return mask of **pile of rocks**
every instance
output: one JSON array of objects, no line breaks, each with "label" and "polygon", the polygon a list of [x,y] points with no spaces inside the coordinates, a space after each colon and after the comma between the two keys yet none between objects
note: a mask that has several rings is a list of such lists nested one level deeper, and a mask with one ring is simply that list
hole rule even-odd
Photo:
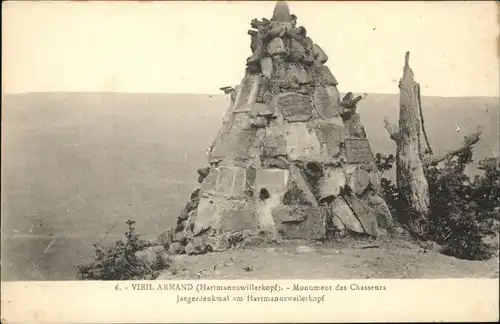
[{"label": "pile of rocks", "polygon": [[324,239],[335,233],[342,235],[349,232],[355,232],[376,237],[385,233],[392,225],[391,213],[381,195],[380,176],[376,169],[374,157],[356,106],[362,98],[349,93],[342,98],[337,88],[338,82],[325,64],[329,56],[308,36],[305,27],[297,27],[297,16],[290,14],[287,3],[280,1],[276,4],[272,19],[252,20],[250,30],[252,55],[248,59],[244,78],[234,91],[230,105],[218,134],[208,152],[209,166],[198,171],[201,187],[192,194],[174,230],[163,233],[163,243],[168,244],[171,253],[197,254],[223,250],[247,238],[262,235],[276,239]]}]

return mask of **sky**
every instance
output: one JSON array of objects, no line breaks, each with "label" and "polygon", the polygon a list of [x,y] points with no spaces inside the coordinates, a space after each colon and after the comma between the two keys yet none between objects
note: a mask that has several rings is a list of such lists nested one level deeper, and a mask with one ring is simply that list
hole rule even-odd
[{"label": "sky", "polygon": [[[247,34],[252,18],[271,17],[275,2],[250,1],[128,2],[54,2],[8,1],[2,3],[2,93],[17,93],[51,91],[198,93],[221,94],[220,87],[239,84],[244,73],[246,59],[250,54],[250,38]],[[370,1],[308,2],[288,1],[290,11],[298,16],[298,24],[307,28],[308,35],[330,56],[327,64],[339,82],[340,92],[375,93],[398,93],[397,83],[402,73],[405,51],[411,51],[410,64],[425,96],[499,96],[499,4],[493,1],[427,2],[378,2]]]}]

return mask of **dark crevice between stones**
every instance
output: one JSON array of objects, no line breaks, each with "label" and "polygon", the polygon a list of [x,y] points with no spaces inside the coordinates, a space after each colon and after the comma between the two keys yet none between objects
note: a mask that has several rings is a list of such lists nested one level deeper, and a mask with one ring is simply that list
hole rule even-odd
[{"label": "dark crevice between stones", "polygon": [[270,194],[266,188],[262,188],[259,193],[259,198],[263,201],[267,200],[270,196]]}]

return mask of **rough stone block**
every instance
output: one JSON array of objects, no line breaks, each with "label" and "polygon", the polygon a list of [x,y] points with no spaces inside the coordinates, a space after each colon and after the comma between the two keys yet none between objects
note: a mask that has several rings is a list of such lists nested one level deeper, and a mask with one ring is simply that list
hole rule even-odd
[{"label": "rough stone block", "polygon": [[284,208],[278,213],[281,213],[280,217],[285,219],[288,212],[289,218],[298,217],[293,214],[301,214],[305,219],[299,222],[289,221],[279,223],[279,220],[277,219],[278,226],[284,238],[293,239],[323,239],[326,235],[326,221],[324,213],[322,213],[320,207],[289,206],[288,210]]},{"label": "rough stone block", "polygon": [[344,231],[346,229],[344,225],[338,216],[334,215],[332,217],[332,223],[335,228],[339,231]]},{"label": "rough stone block", "polygon": [[314,94],[314,106],[319,116],[323,119],[329,119],[338,117],[340,114],[341,108],[339,104],[338,97],[335,90],[335,86],[322,86],[318,85],[320,86],[316,86]]},{"label": "rough stone block", "polygon": [[345,196],[344,198],[353,211],[356,216],[359,220],[365,232],[370,235],[376,237],[378,236],[378,229],[377,216],[374,210],[365,202],[354,196]]},{"label": "rough stone block", "polygon": [[247,169],[240,167],[234,167],[222,166],[217,169],[218,171],[218,175],[216,184],[212,192],[214,194],[231,198],[240,198],[245,196],[250,184],[247,178],[248,173]]},{"label": "rough stone block", "polygon": [[339,111],[340,112],[344,109],[340,107],[340,102],[341,98],[340,97],[340,93],[337,87],[338,86],[329,85],[325,85],[327,86],[324,86],[328,94],[331,98],[334,103],[336,103],[337,107],[337,108]]},{"label": "rough stone block", "polygon": [[315,44],[313,44],[312,51],[313,49],[313,54],[316,60],[318,61],[322,64],[326,63],[328,59],[328,57],[327,55],[319,45]]},{"label": "rough stone block", "polygon": [[387,229],[393,227],[393,220],[391,212],[387,204],[383,198],[376,194],[370,192],[366,192],[368,193],[361,198],[367,202],[370,207],[376,212],[377,220],[379,227]]},{"label": "rough stone block", "polygon": [[231,127],[231,129],[238,129],[247,130],[251,129],[252,125],[251,118],[249,114],[247,113],[235,113],[233,117],[233,121]]},{"label": "rough stone block", "polygon": [[253,75],[247,74],[244,78],[238,91],[235,100],[233,108],[233,112],[247,112],[251,111],[252,106],[255,102],[257,97],[260,85],[261,77],[258,75]]},{"label": "rough stone block", "polygon": [[320,65],[316,67],[314,75],[315,77],[315,81],[320,84],[322,85],[326,85],[337,86],[338,84],[337,80],[336,79],[333,75],[328,67],[323,65]]},{"label": "rough stone block", "polygon": [[169,253],[172,254],[181,254],[185,253],[185,251],[184,247],[181,243],[177,242],[173,242],[170,246],[169,249]]},{"label": "rough stone block", "polygon": [[[324,144],[326,156],[329,158],[336,157],[340,154],[340,145],[345,141],[344,127],[342,122],[340,118],[336,118],[328,122],[324,121],[318,124],[318,134],[320,141]],[[339,120],[336,122],[334,121]]]},{"label": "rough stone block", "polygon": [[360,115],[356,113],[354,113],[344,122],[346,127],[346,129],[350,137],[360,138],[364,139],[368,136],[366,136],[366,132],[364,126],[361,121]]},{"label": "rough stone block", "polygon": [[247,171],[243,168],[235,168],[234,171],[233,192],[232,198],[233,197],[244,197],[247,189],[247,181],[246,177],[247,175]]},{"label": "rough stone block", "polygon": [[301,64],[297,63],[289,63],[287,66],[287,79],[289,80],[293,80],[297,83],[301,85],[302,84],[307,84],[312,82],[313,80],[312,79],[304,68]]},{"label": "rough stone block", "polygon": [[281,54],[286,53],[286,49],[285,45],[283,41],[280,37],[276,37],[269,42],[268,47],[268,53],[271,55],[277,55]]},{"label": "rough stone block", "polygon": [[270,116],[274,115],[274,110],[272,106],[272,105],[267,104],[263,103],[254,103],[254,105],[252,107],[251,115],[255,117],[260,116]]},{"label": "rough stone block", "polygon": [[217,179],[219,174],[219,170],[217,169],[212,169],[208,175],[203,181],[201,185],[201,191],[204,192],[209,193],[213,193],[215,189],[215,187],[217,183]]},{"label": "rough stone block", "polygon": [[230,159],[228,160],[237,159],[244,160],[249,158],[248,151],[251,145],[252,138],[254,135],[251,130],[246,130],[232,129],[223,131],[216,139],[210,158],[210,162],[214,162],[219,161],[225,159]]},{"label": "rough stone block", "polygon": [[291,164],[290,169],[290,179],[287,192],[283,198],[283,203],[286,205],[306,205],[316,207],[319,205],[307,182],[301,170],[295,166]]},{"label": "rough stone block", "polygon": [[370,184],[370,180],[369,173],[361,168],[357,168],[354,172],[349,178],[348,184],[351,189],[356,195],[360,195],[365,192],[365,191],[368,187]]},{"label": "rough stone block", "polygon": [[265,128],[266,127],[268,122],[266,118],[261,116],[259,116],[252,119],[251,124],[252,127],[257,129],[261,128]]},{"label": "rough stone block", "polygon": [[135,255],[136,259],[144,263],[145,264],[150,264],[156,262],[158,257],[161,253],[165,251],[163,246],[159,245],[155,246],[149,247],[144,250],[139,251],[135,252]]},{"label": "rough stone block", "polygon": [[287,153],[287,145],[283,129],[279,126],[271,126],[266,128],[266,133],[261,144],[262,150],[262,155],[265,157],[270,157],[285,156]]},{"label": "rough stone block", "polygon": [[285,93],[277,96],[277,107],[281,112],[284,119],[290,122],[296,122],[305,121],[309,120],[312,116],[312,111],[313,109],[311,99],[309,96],[307,96],[295,93]]},{"label": "rough stone block", "polygon": [[234,186],[235,169],[231,167],[220,167],[219,170],[219,174],[216,187],[215,188],[215,193],[226,196],[230,197],[233,196]]},{"label": "rough stone block", "polygon": [[272,213],[276,221],[280,223],[299,223],[304,221],[308,217],[306,208],[301,208],[301,206],[283,206],[283,205],[273,209]]},{"label": "rough stone block", "polygon": [[369,173],[369,177],[370,185],[374,190],[376,193],[380,194],[382,193],[381,182],[380,176],[378,172],[374,171],[370,172]]},{"label": "rough stone block", "polygon": [[256,212],[256,219],[259,231],[263,231],[269,233],[276,233],[276,227],[274,219],[272,212],[273,209],[281,205],[281,192],[276,193],[272,191],[266,199],[262,199],[262,197],[256,198],[255,202]]},{"label": "rough stone block", "polygon": [[278,158],[280,157],[276,158],[271,158],[264,160],[263,165],[264,168],[269,168],[288,169],[289,167],[289,163],[283,158]]},{"label": "rough stone block", "polygon": [[219,208],[220,201],[215,197],[204,197],[202,196],[199,204],[193,230],[193,235],[197,235],[203,231],[211,228],[215,230],[219,229],[221,225],[221,214]]},{"label": "rough stone block", "polygon": [[364,233],[364,230],[359,219],[355,215],[343,197],[339,196],[333,201],[332,206],[332,212],[334,216],[338,217],[338,218],[346,229],[355,232],[360,233]]},{"label": "rough stone block", "polygon": [[256,212],[255,207],[253,203],[245,200],[228,200],[222,205],[220,209],[221,213],[221,230],[224,232],[232,231],[255,230],[257,227],[256,216]]},{"label": "rough stone block", "polygon": [[340,194],[342,189],[346,186],[346,177],[342,169],[338,168],[329,167],[324,169],[324,176],[320,179],[318,184],[319,190],[320,201],[323,200],[336,197]]},{"label": "rough stone block", "polygon": [[348,163],[355,163],[368,164],[373,163],[374,159],[371,149],[369,141],[367,139],[357,138],[345,138],[346,155]]},{"label": "rough stone block", "polygon": [[157,240],[156,240],[158,244],[168,249],[168,248],[173,242],[173,237],[172,239],[173,233],[173,229],[169,228],[158,235]]},{"label": "rough stone block", "polygon": [[307,161],[318,161],[321,157],[321,145],[314,129],[308,129],[306,123],[293,123],[284,125],[285,136],[287,152],[288,157],[292,160]]},{"label": "rough stone block", "polygon": [[254,187],[256,178],[256,170],[254,167],[250,166],[245,169],[246,175],[246,190],[252,191]]},{"label": "rough stone block", "polygon": [[295,39],[292,39],[291,42],[291,50],[290,48],[291,56],[292,60],[298,61],[298,62],[302,61],[306,54],[305,48],[304,47],[300,42]]},{"label": "rough stone block", "polygon": [[205,254],[209,252],[211,248],[211,246],[206,243],[202,238],[196,237],[198,238],[195,238],[185,246],[185,253],[189,255],[200,255]]},{"label": "rough stone block", "polygon": [[272,58],[268,57],[265,57],[260,59],[261,70],[264,76],[268,78],[271,78],[273,70],[273,67]]}]

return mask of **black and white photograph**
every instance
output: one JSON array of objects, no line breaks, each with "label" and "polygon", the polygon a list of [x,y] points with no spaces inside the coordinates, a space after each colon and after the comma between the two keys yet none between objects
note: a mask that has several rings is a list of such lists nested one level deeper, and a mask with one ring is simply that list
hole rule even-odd
[{"label": "black and white photograph", "polygon": [[[500,186],[499,5],[496,1],[404,2],[378,1],[5,1],[2,12],[1,282],[114,281],[141,282],[153,287],[160,280],[318,280],[370,280],[373,284],[347,283],[347,290],[384,290],[377,279],[499,279]],[[318,290],[307,285],[301,290]]]}]

